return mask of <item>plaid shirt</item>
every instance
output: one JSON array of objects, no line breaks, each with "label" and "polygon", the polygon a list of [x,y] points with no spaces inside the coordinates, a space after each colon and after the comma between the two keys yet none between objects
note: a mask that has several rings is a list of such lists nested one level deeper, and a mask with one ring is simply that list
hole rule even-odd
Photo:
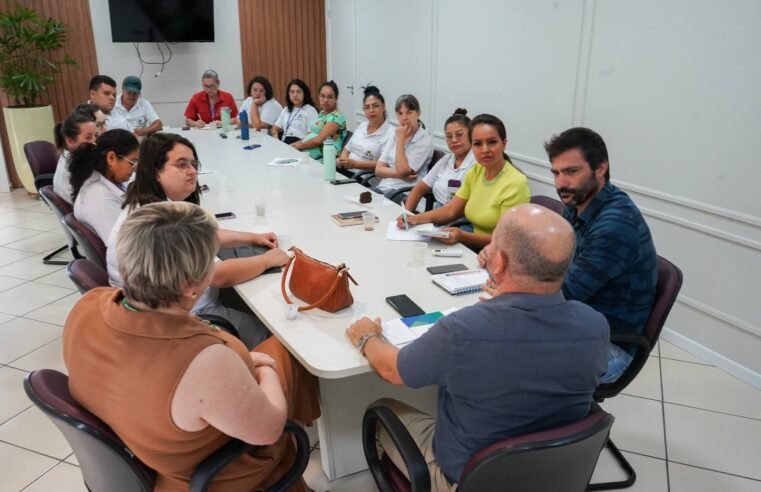
[{"label": "plaid shirt", "polygon": [[649,229],[639,210],[626,193],[608,182],[597,194],[581,214],[577,215],[575,207],[566,207],[563,215],[574,228],[576,235],[576,247],[573,260],[562,288],[566,298],[584,302],[605,316],[609,323],[611,331],[624,331],[640,335],[652,308],[657,280],[657,257]]}]

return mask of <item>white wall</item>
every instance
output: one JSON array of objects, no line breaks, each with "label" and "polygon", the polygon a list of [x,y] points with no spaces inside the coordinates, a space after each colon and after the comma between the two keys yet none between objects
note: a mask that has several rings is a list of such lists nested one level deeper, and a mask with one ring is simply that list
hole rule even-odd
[{"label": "white wall", "polygon": [[[175,127],[184,125],[183,112],[192,94],[201,90],[201,74],[210,67],[218,72],[221,80],[221,89],[231,93],[237,101],[242,101],[243,90],[238,2],[233,0],[216,0],[214,6],[215,43],[178,43],[171,46],[173,57],[159,77],[153,76],[160,70],[160,65],[146,65],[142,78],[143,86],[142,95],[153,104],[164,124]],[[120,92],[121,82],[127,75],[140,75],[140,63],[132,43],[112,43],[108,3],[104,0],[89,0],[98,65],[101,74],[109,75],[117,81]],[[140,43],[142,58],[148,61],[160,61],[161,57],[155,43]],[[83,99],[87,97],[87,88],[83,88]]]},{"label": "white wall", "polygon": [[[602,134],[608,144],[613,182],[628,192],[641,208],[651,228],[658,252],[682,268],[686,280],[677,304],[668,321],[664,337],[761,387],[761,313],[757,286],[761,273],[761,201],[756,197],[761,174],[756,160],[761,125],[761,29],[761,1],[743,0],[728,3],[700,0],[620,2],[592,0],[474,1],[437,0],[367,2],[362,0],[328,0],[327,12],[354,7],[354,24],[328,22],[329,76],[353,74],[353,80],[337,80],[338,84],[359,86],[370,81],[381,88],[389,106],[400,93],[412,92],[422,101],[423,118],[440,148],[444,148],[441,125],[456,107],[466,107],[471,115],[490,111],[507,122],[510,153],[530,178],[533,193],[555,196],[542,143],[552,135],[574,125],[589,126]],[[353,39],[355,44],[331,43],[330,39]],[[361,108],[359,91],[354,95],[354,108]],[[354,112],[354,124],[363,118]]]}]

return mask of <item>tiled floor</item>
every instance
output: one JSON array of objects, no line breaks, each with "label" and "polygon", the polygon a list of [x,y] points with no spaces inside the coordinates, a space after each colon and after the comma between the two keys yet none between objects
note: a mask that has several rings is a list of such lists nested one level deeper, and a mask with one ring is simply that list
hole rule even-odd
[{"label": "tiled floor", "polygon": [[[626,393],[604,403],[604,407],[617,418],[611,435],[637,471],[638,479],[632,491],[712,492],[719,491],[761,492],[761,392],[662,340],[646,367]],[[35,408],[23,393],[22,380],[27,371],[43,367],[65,371],[61,353],[61,331],[66,315],[79,296],[66,276],[63,267],[42,265],[41,257],[65,242],[59,226],[44,205],[20,190],[10,193],[0,193],[0,492],[85,491],[77,463],[68,445],[52,423]],[[307,483],[317,491],[355,491],[374,490],[373,480],[366,471],[329,483],[321,470],[319,450],[314,449],[306,475]],[[621,477],[605,451],[599,461],[594,480],[609,480]]]}]

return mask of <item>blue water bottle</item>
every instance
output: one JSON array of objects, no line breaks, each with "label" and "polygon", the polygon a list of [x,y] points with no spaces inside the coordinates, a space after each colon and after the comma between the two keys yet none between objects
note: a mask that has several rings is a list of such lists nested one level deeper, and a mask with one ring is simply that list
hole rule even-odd
[{"label": "blue water bottle", "polygon": [[242,140],[249,140],[249,128],[247,112],[243,110],[239,112],[239,119],[240,123],[241,131],[240,135]]},{"label": "blue water bottle", "polygon": [[336,150],[334,140],[331,138],[327,138],[324,142],[322,151],[323,155],[324,173],[324,179],[328,181],[335,180],[336,178]]}]

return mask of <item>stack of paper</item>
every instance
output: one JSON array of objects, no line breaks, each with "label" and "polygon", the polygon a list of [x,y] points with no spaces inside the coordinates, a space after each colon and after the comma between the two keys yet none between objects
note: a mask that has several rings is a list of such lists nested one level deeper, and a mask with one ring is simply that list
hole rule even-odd
[{"label": "stack of paper", "polygon": [[454,307],[447,310],[391,320],[383,323],[382,328],[383,337],[389,342],[400,348],[408,344],[421,336],[430,329],[437,320],[459,309]]},{"label": "stack of paper", "polygon": [[387,230],[386,239],[390,240],[421,241],[425,241],[430,240],[431,237],[448,237],[449,233],[447,232],[438,230],[434,224],[423,224],[414,226],[407,229],[398,229],[395,219],[389,222]]}]

